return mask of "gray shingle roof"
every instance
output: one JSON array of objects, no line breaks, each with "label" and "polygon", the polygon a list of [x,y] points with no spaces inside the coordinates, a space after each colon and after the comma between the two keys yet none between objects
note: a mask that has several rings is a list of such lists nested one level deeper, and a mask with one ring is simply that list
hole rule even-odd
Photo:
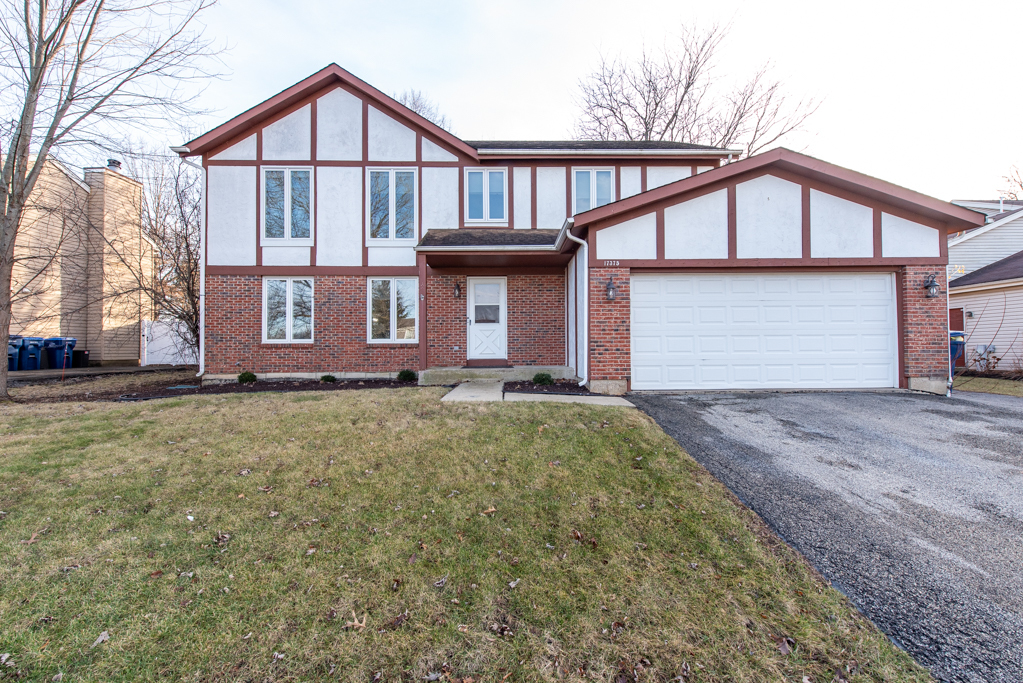
[{"label": "gray shingle roof", "polygon": [[521,229],[499,228],[464,228],[460,229],[437,229],[428,231],[417,246],[426,247],[452,247],[535,246],[554,246],[560,231],[555,229]]},{"label": "gray shingle roof", "polygon": [[616,150],[705,150],[709,152],[726,152],[727,150],[710,146],[685,143],[661,141],[605,141],[583,140],[553,141],[474,141],[466,140],[465,143],[477,149],[493,149],[497,150],[520,149],[551,150],[599,150],[603,149]]},{"label": "gray shingle roof", "polygon": [[1019,278],[1023,278],[1023,250],[954,280],[949,283],[950,288],[981,284]]}]

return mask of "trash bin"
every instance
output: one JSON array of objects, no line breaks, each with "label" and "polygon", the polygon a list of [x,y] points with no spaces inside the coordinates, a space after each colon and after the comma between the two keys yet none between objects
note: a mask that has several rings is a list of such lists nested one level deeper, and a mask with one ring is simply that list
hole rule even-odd
[{"label": "trash bin", "polygon": [[19,363],[18,370],[39,370],[41,366],[40,362],[43,338],[35,337],[23,337],[22,344],[19,355]]},{"label": "trash bin", "polygon": [[54,337],[45,339],[43,344],[47,357],[50,369],[68,369],[72,367],[72,353],[77,340],[71,337]]},{"label": "trash bin", "polygon": [[85,349],[80,350],[75,348],[72,353],[72,368],[84,368],[89,367],[89,350]]},{"label": "trash bin", "polygon": [[950,331],[950,346],[949,350],[950,356],[950,368],[954,371],[957,360],[963,355],[965,347],[965,333],[958,331]]},{"label": "trash bin", "polygon": [[19,362],[20,350],[22,344],[22,336],[18,335],[9,335],[7,351],[8,372],[17,371]]}]

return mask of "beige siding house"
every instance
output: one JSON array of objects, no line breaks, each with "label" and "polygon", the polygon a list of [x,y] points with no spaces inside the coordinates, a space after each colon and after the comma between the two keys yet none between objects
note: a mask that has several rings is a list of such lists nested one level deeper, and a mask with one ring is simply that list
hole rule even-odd
[{"label": "beige siding house", "polygon": [[965,364],[972,369],[989,369],[1023,371],[1023,250],[1017,253],[950,282],[949,291],[950,319],[963,320],[966,335]]},{"label": "beige siding house", "polygon": [[121,174],[116,162],[105,168],[85,168],[84,180],[53,159],[44,166],[17,238],[12,283],[12,309],[11,334],[41,337],[68,336],[77,338],[77,349],[89,350],[91,364],[135,364],[139,363],[142,321],[153,319],[153,304],[146,291],[154,276],[154,249],[143,233],[141,217],[141,184]]},{"label": "beige siding house", "polygon": [[977,228],[951,236],[948,243],[948,276],[950,280],[966,275],[1002,259],[1023,249],[1023,207],[1019,201],[1004,202],[1004,211],[997,212],[998,202],[963,202],[962,205],[973,210],[984,211],[982,204],[993,205],[996,212],[988,214],[988,223]]}]

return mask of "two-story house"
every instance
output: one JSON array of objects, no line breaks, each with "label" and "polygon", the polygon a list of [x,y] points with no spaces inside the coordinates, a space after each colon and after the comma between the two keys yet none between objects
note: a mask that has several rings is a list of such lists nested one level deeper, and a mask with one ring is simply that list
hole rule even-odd
[{"label": "two-story house", "polygon": [[201,159],[205,174],[202,371],[214,381],[248,370],[263,376],[390,376],[404,368],[419,370],[424,383],[477,376],[522,376],[543,369],[580,380],[602,393],[669,389],[910,387],[944,393],[947,368],[945,273],[946,234],[982,225],[983,215],[784,149],[737,161],[735,151],[679,143],[562,141],[464,141],[439,128],[334,64],[175,150]]}]

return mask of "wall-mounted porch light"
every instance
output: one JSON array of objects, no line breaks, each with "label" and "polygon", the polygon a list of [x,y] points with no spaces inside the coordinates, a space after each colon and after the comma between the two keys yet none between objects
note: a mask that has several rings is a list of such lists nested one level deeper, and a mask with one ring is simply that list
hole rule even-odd
[{"label": "wall-mounted porch light", "polygon": [[926,290],[926,298],[936,298],[939,293],[939,285],[936,279],[936,274],[929,274],[926,278],[922,288]]},{"label": "wall-mounted porch light", "polygon": [[616,300],[617,292],[617,288],[613,281],[613,276],[609,276],[609,279],[606,288],[606,296],[607,300],[612,301]]},{"label": "wall-mounted porch light", "polygon": [[461,294],[461,287],[459,283],[455,283],[454,288],[454,298],[460,298]]}]

